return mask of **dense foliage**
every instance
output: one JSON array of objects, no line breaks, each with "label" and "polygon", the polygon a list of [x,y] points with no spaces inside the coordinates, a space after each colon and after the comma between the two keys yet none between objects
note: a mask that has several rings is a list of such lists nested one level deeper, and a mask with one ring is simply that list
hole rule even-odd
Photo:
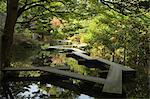
[{"label": "dense foliage", "polygon": [[[88,46],[84,49],[87,51],[94,57],[103,58],[125,65],[129,66],[137,70],[137,74],[134,82],[129,85],[126,85],[127,96],[130,98],[149,98],[148,79],[148,72],[150,63],[149,57],[150,53],[149,48],[150,40],[149,42],[150,32],[150,23],[149,2],[148,0],[113,0],[64,0],[20,0],[19,3],[18,17],[15,29],[15,34],[20,36],[19,38],[15,37],[15,39],[26,39],[23,41],[19,40],[15,40],[14,54],[16,58],[12,57],[15,59],[23,57],[20,50],[27,54],[28,53],[23,50],[27,49],[29,52],[33,46],[29,46],[29,48],[23,48],[31,44],[28,43],[37,43],[43,45],[47,43],[53,46],[53,39],[69,39],[78,44],[83,43],[88,43]],[[68,63],[73,71],[83,73],[81,74],[86,74],[90,72],[88,69],[81,67],[73,60],[69,59]],[[0,3],[0,13],[6,13],[6,2],[3,0]],[[36,35],[38,39],[34,39],[33,35]],[[12,64],[16,64],[13,59]],[[28,54],[25,58],[30,57]],[[25,45],[21,45],[24,43]],[[132,88],[132,90],[128,90]]]}]

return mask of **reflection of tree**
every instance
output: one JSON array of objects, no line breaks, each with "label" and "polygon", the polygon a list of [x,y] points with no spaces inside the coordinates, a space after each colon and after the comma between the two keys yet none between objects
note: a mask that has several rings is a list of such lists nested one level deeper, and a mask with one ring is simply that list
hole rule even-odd
[{"label": "reflection of tree", "polygon": [[12,82],[10,83],[6,83],[10,85],[8,86],[11,91],[11,92],[13,96],[14,97],[18,98],[22,97],[22,98],[26,96],[20,96],[19,93],[23,93],[30,90],[28,90],[30,84],[32,83],[30,82]]},{"label": "reflection of tree", "polygon": [[[11,91],[12,89],[12,94],[13,94],[15,98],[20,99],[29,97],[27,98],[36,98],[38,97],[43,99],[48,98],[63,98],[67,99],[69,98],[73,99],[77,97],[78,95],[71,91],[60,88],[52,85],[49,87],[45,84],[33,83],[35,84],[28,82],[18,82],[9,84],[10,86]],[[31,92],[31,86],[34,86],[36,85],[38,86],[36,90],[31,93],[30,90]],[[29,92],[28,94],[24,94],[28,92]]]},{"label": "reflection of tree", "polygon": [[50,93],[50,97],[53,98],[66,98],[64,99],[72,98],[70,99],[74,98],[73,99],[77,97],[77,96],[74,92],[64,89],[62,89],[62,88],[51,85],[51,87],[46,87],[45,83],[44,85],[42,84],[41,84],[39,85],[41,90],[46,91],[49,95]]},{"label": "reflection of tree", "polygon": [[67,58],[66,60],[66,64],[69,65],[71,71],[76,72],[80,74],[94,76],[99,76],[98,72],[99,70],[100,69],[91,68],[85,67],[87,66],[79,65],[77,60],[76,62],[76,60],[71,58]]}]

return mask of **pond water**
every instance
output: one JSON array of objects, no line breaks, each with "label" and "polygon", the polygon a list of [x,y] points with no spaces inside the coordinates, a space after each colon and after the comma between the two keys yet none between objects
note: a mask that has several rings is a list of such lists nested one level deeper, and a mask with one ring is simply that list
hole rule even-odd
[{"label": "pond water", "polygon": [[[51,98],[56,99],[56,98],[77,99],[94,99],[94,97],[98,97],[99,96],[99,92],[102,87],[101,85],[96,84],[78,80],[70,78],[67,78],[53,74],[37,71],[23,71],[18,74],[16,74],[20,77],[29,77],[24,79],[27,79],[25,80],[21,79],[23,80],[16,79],[16,81],[12,82],[10,82],[6,81],[8,85],[9,89],[14,97],[17,99],[47,99]],[[85,66],[79,65],[77,61],[75,59],[66,57],[66,53],[65,53],[62,51],[58,51],[54,50],[56,51],[41,51],[34,56],[33,56],[29,59],[32,61],[30,65],[29,63],[27,66],[21,63],[21,65],[19,62],[19,65],[28,67],[31,66],[36,66],[34,67],[42,66],[46,66],[58,68],[56,67],[65,67],[64,71],[69,71],[84,75],[100,77],[99,70],[99,69],[92,68],[88,68]],[[39,77],[37,81],[32,81],[32,77]],[[39,80],[40,77],[46,77],[44,80],[40,81]],[[13,79],[12,75],[7,74]],[[17,64],[13,65],[16,66],[16,65]],[[49,75],[47,76],[44,75]]]},{"label": "pond water", "polygon": [[[67,97],[63,96],[63,97],[60,95],[64,93],[62,92],[65,92],[65,89],[51,85],[52,84],[46,84],[46,88],[47,88],[52,91],[53,90],[54,90],[59,93],[55,93],[55,96],[53,92],[53,94],[47,92],[46,90],[42,89],[37,85],[39,85],[39,81],[36,85],[36,83],[32,83],[31,85],[28,85],[28,87],[25,87],[23,88],[29,91],[26,91],[18,93],[16,97],[19,98],[30,98],[39,99],[43,98],[43,99],[55,97],[55,98],[68,98],[70,97]],[[72,92],[72,94],[75,94],[71,96],[70,98],[81,99],[94,99],[94,97],[91,97],[87,95],[82,94],[78,95]]]}]

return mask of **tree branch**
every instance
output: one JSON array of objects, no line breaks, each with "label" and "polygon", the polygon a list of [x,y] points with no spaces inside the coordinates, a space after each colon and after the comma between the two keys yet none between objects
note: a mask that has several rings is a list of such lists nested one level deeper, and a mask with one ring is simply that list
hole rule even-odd
[{"label": "tree branch", "polygon": [[[108,4],[107,5],[106,1],[102,0],[100,0],[101,3],[105,5],[109,8],[119,13],[122,13],[123,15],[127,15],[124,13],[122,12],[124,11],[120,11],[115,9]],[[112,4],[116,4],[117,3],[109,2]]]},{"label": "tree branch", "polygon": [[[119,13],[123,14],[124,15],[129,15],[143,13],[139,10],[142,8],[145,9],[146,12],[147,10],[150,6],[149,7],[150,3],[149,1],[135,1],[137,2],[126,1],[122,2],[124,1],[120,2],[112,1],[100,0],[101,3],[105,5],[111,9],[113,9],[113,10],[118,12]],[[112,4],[113,7],[111,7]]]},{"label": "tree branch", "polygon": [[30,19],[29,20],[29,21],[17,22],[15,23],[22,23],[20,24],[28,23],[28,25],[31,21],[32,22],[36,20],[35,18],[39,15],[35,15]]},{"label": "tree branch", "polygon": [[[39,0],[40,1],[32,2],[32,3],[29,3],[29,4],[27,3],[28,0],[25,1],[25,5],[23,6],[18,10],[17,19],[24,11],[28,10],[28,8],[26,9],[27,6],[32,6],[35,7],[35,5],[38,5],[39,6],[38,4],[41,2],[45,2],[45,1],[49,3],[50,3],[48,0]],[[30,7],[29,7],[30,8]],[[32,7],[31,8],[32,8]]]}]

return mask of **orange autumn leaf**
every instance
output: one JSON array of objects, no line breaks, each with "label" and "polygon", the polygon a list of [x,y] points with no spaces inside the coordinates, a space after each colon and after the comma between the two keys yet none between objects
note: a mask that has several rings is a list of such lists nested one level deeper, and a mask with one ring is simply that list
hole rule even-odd
[{"label": "orange autumn leaf", "polygon": [[53,27],[59,27],[61,25],[61,21],[57,18],[56,17],[52,19],[50,23],[51,23]]}]

